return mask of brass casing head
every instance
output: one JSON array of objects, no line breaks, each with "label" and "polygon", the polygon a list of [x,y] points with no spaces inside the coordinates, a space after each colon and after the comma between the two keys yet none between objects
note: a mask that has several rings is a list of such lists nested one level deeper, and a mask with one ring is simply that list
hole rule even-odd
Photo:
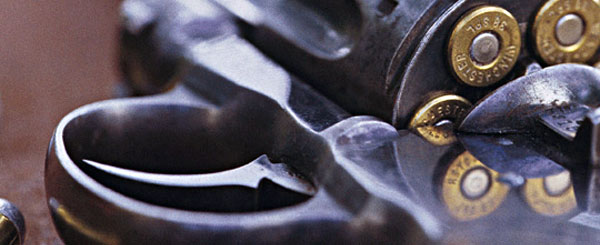
[{"label": "brass casing head", "polygon": [[523,195],[526,202],[536,213],[546,216],[557,216],[569,213],[574,210],[577,206],[576,200],[572,184],[571,183],[568,170],[556,175],[543,178],[528,179],[523,188]]},{"label": "brass casing head", "polygon": [[21,244],[20,239],[19,233],[15,225],[10,219],[3,215],[0,215],[0,244],[16,245]]},{"label": "brass casing head", "polygon": [[[551,65],[562,63],[583,63],[588,61],[593,56],[600,45],[600,4],[593,0],[550,0],[544,4],[537,14],[533,26],[532,32],[535,44],[537,54],[546,64]],[[564,19],[570,17],[578,21],[570,21],[571,23],[562,28],[561,25]],[[560,43],[563,38],[576,41],[573,43]],[[582,32],[572,32],[573,28],[582,30]],[[564,29],[564,35],[560,30]]]},{"label": "brass casing head", "polygon": [[408,127],[424,138],[429,142],[435,145],[447,145],[455,142],[456,138],[453,132],[454,126],[453,124],[445,125],[437,125],[444,120],[455,121],[465,116],[467,111],[472,107],[471,103],[463,97],[449,94],[436,97],[427,102],[417,110]]},{"label": "brass casing head", "polygon": [[[521,32],[517,21],[508,11],[500,7],[488,6],[482,6],[474,9],[465,14],[458,22],[455,26],[450,37],[448,47],[448,58],[455,75],[463,82],[471,86],[479,87],[483,87],[491,85],[499,81],[507,75],[515,65],[521,50]],[[477,60],[478,56],[485,57],[483,60]],[[479,43],[480,39],[488,43]],[[489,53],[492,48],[494,53],[490,55]],[[487,38],[480,38],[487,35]]]},{"label": "brass casing head", "polygon": [[[488,168],[468,152],[466,151],[453,160],[443,178],[441,195],[444,203],[447,207],[450,215],[460,221],[468,221],[487,216],[497,209],[507,196],[510,188],[496,180],[500,174],[495,171]],[[479,176],[471,176],[476,173]],[[470,183],[465,183],[465,181],[470,181]],[[466,190],[471,188],[471,192]],[[468,193],[472,193],[471,197]],[[485,178],[482,174],[485,174]]]},{"label": "brass casing head", "polygon": [[23,217],[19,210],[11,203],[4,199],[0,199],[0,244],[17,245],[23,244],[24,240],[25,232],[25,226]]}]

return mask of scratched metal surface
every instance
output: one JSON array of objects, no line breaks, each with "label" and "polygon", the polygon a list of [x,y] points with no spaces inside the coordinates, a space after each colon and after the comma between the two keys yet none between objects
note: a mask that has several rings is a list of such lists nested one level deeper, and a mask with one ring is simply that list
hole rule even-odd
[{"label": "scratched metal surface", "polygon": [[26,244],[61,244],[52,224],[46,203],[43,183],[44,161],[49,139],[55,126],[66,113],[84,104],[110,97],[116,77],[116,41],[119,1],[115,0],[93,1],[66,0],[62,1],[0,1],[0,99],[2,104],[0,118],[0,196],[16,204],[25,216],[27,228]]}]

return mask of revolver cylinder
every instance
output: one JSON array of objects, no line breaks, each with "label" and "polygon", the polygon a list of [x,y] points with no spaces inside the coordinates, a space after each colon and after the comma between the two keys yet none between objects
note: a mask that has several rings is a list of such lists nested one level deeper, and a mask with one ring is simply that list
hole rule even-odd
[{"label": "revolver cylinder", "polygon": [[[529,64],[536,61],[543,63],[592,62],[598,59],[597,47],[589,36],[595,35],[595,17],[581,15],[586,23],[584,34],[575,46],[585,45],[587,59],[562,59],[558,62],[546,62],[545,55],[539,55],[539,38],[533,36],[539,32],[538,18],[548,1],[540,0],[518,3],[503,0],[481,1],[464,0],[460,1],[358,1],[354,1],[359,8],[361,24],[353,27],[361,29],[360,34],[345,56],[328,59],[311,54],[310,50],[295,45],[279,33],[263,26],[253,25],[243,29],[246,37],[266,53],[331,99],[352,113],[374,115],[394,124],[398,128],[406,128],[419,105],[425,102],[430,93],[445,91],[464,97],[470,101],[477,101],[497,87],[521,75],[520,71]],[[564,22],[568,24],[556,24],[559,36],[552,36],[552,42],[569,41],[570,35],[563,30],[571,21]],[[570,1],[551,1],[553,5],[566,4]],[[597,8],[598,3],[590,3],[590,10]],[[469,30],[475,34],[469,38],[464,37]],[[381,6],[389,6],[386,13],[381,12]],[[558,17],[568,15],[570,11],[562,11]],[[457,33],[462,27],[466,32]],[[336,12],[332,8],[323,11]],[[575,52],[568,55],[575,58]],[[469,68],[467,64],[474,64]]]}]

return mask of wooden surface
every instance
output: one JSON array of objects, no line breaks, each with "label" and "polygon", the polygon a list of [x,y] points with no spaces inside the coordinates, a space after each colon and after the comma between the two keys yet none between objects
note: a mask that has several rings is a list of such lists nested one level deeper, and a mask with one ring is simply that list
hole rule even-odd
[{"label": "wooden surface", "polygon": [[2,111],[0,117],[0,197],[5,198],[17,205],[25,216],[27,232],[25,244],[61,244],[50,219],[43,183],[44,162],[48,143],[54,128],[65,114],[82,105],[110,97],[117,77],[116,66],[116,39],[118,20],[118,0],[89,1],[81,0],[41,1],[0,1],[0,98]]}]

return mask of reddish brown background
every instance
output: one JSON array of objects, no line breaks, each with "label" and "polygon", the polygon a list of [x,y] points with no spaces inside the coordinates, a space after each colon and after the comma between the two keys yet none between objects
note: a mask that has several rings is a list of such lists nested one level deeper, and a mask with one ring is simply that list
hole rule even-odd
[{"label": "reddish brown background", "polygon": [[2,111],[0,117],[0,197],[5,198],[17,205],[25,216],[27,229],[26,244],[61,244],[52,224],[46,204],[43,182],[44,161],[48,142],[54,128],[65,114],[84,104],[110,97],[117,77],[116,66],[116,39],[118,20],[118,0],[91,1],[87,0],[72,0],[52,1],[39,0],[35,1],[0,1],[0,98]]}]

